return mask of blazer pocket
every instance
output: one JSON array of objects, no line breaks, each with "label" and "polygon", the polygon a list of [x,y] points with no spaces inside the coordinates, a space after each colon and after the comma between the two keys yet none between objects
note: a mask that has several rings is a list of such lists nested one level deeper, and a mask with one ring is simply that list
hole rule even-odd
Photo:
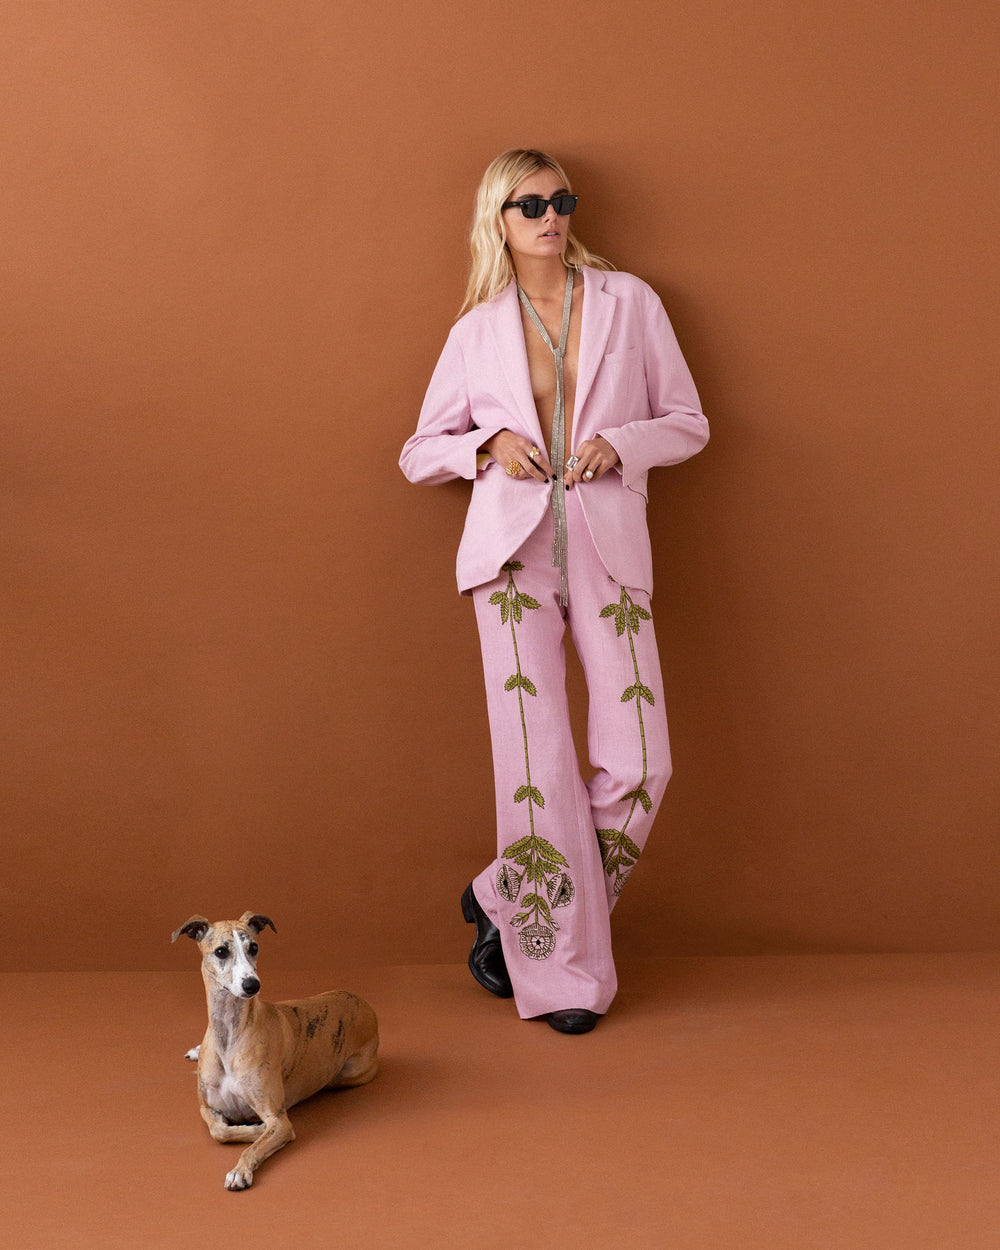
[{"label": "blazer pocket", "polygon": [[641,377],[642,363],[639,347],[632,347],[606,354],[603,359],[601,371],[602,378],[611,390],[612,404],[625,403],[636,393]]}]

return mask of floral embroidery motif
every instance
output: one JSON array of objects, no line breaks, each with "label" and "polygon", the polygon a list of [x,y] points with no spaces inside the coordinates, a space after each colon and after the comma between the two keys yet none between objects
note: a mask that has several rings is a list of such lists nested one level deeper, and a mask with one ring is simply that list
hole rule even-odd
[{"label": "floral embroidery motif", "polygon": [[614,878],[613,889],[615,896],[619,895],[642,851],[626,832],[638,804],[647,814],[652,810],[652,801],[645,787],[648,770],[647,751],[642,712],[643,700],[652,706],[656,703],[653,693],[641,680],[635,651],[634,636],[639,633],[642,620],[651,620],[651,614],[633,601],[626,589],[622,587],[619,601],[605,606],[598,615],[602,618],[614,618],[617,637],[627,634],[631,652],[635,681],[621,694],[621,703],[635,701],[642,752],[642,775],[636,787],[623,796],[622,802],[631,800],[631,805],[621,829],[596,829],[606,874]]},{"label": "floral embroidery motif", "polygon": [[533,959],[539,960],[547,958],[555,948],[556,943],[552,930],[541,924],[534,923],[528,926],[522,930],[519,939],[520,946],[523,954]]},{"label": "floral embroidery motif", "polygon": [[[522,622],[524,612],[539,609],[539,602],[517,589],[513,574],[524,569],[521,561],[509,561],[501,567],[508,575],[507,587],[492,594],[488,602],[499,607],[501,626],[510,626],[516,670],[505,682],[505,692],[517,692],[524,747],[525,781],[513,794],[514,803],[527,805],[528,834],[503,849],[496,880],[498,893],[510,903],[520,903],[520,909],[510,920],[511,926],[520,929],[519,944],[523,956],[536,960],[546,959],[555,949],[559,925],[552,915],[553,910],[570,905],[576,890],[567,872],[568,862],[554,846],[535,832],[535,808],[544,809],[546,799],[531,779],[528,737],[524,708],[524,696],[537,697],[536,685],[521,670],[516,629]],[[535,886],[522,896],[521,889],[526,884]]]}]

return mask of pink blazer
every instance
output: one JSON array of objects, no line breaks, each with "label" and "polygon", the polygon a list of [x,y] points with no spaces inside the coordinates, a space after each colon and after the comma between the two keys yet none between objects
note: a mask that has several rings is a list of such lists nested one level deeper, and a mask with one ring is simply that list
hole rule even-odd
[{"label": "pink blazer", "polygon": [[[621,460],[620,469],[576,488],[595,546],[611,576],[620,584],[652,592],[652,564],[646,518],[647,474],[651,467],[679,463],[698,452],[708,440],[708,426],[694,385],[661,302],[649,286],[631,274],[586,268],[573,433],[574,446],[600,433],[614,447]],[[510,479],[495,461],[477,471],[477,449],[496,432],[506,427],[541,445],[542,437],[531,387],[516,287],[512,281],[495,299],[470,311],[453,326],[427,389],[416,431],[403,448],[399,465],[410,482],[433,484],[460,477],[474,483],[457,562],[458,587],[463,593],[492,579],[535,529],[548,507],[553,484]]]}]

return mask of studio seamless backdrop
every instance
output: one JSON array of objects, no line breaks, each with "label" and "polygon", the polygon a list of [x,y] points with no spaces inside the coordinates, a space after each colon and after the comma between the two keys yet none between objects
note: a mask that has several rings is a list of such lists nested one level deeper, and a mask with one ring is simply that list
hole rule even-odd
[{"label": "studio seamless backdrop", "polygon": [[395,466],[464,288],[471,196],[486,162],[508,145],[540,145],[566,162],[581,200],[574,224],[590,248],[649,282],[665,302],[714,431],[704,455],[650,479],[656,613],[676,769],[648,849],[615,920],[618,956],[766,951],[996,949],[996,684],[996,164],[995,5],[931,3],[556,3],[537,37],[537,5],[226,3],[5,4],[0,11],[3,408],[4,952],[7,968],[180,968],[168,934],[194,912],[222,916],[259,908],[276,920],[271,966],[463,961],[466,945],[457,897],[493,840],[492,776],[472,607],[451,592],[467,486],[419,492]]}]

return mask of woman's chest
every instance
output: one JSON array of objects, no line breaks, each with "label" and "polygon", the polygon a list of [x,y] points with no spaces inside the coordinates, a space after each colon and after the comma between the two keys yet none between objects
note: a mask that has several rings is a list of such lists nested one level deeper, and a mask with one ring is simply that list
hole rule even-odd
[{"label": "woman's chest", "polygon": [[[558,372],[555,355],[527,314],[522,309],[522,328],[532,393],[540,417],[545,425],[550,424],[556,400]],[[578,317],[574,317],[570,323],[562,366],[564,400],[567,418],[572,414],[578,373],[580,341],[580,325]],[[554,337],[549,330],[552,345],[558,345],[558,333]]]}]

